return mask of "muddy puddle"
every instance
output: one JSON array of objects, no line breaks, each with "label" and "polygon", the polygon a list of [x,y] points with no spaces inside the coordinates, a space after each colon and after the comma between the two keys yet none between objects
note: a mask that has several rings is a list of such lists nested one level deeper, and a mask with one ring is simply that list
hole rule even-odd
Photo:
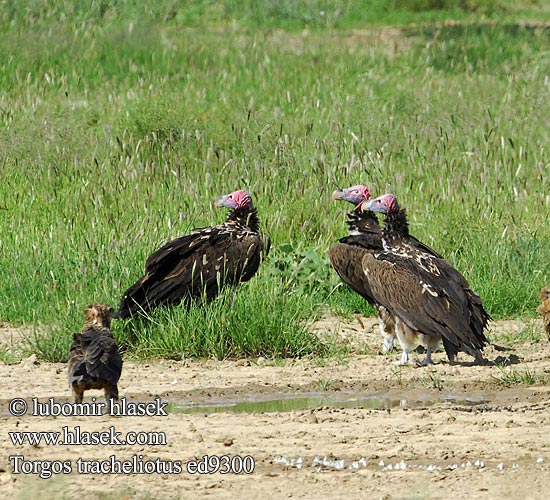
[{"label": "muddy puddle", "polygon": [[282,394],[243,396],[239,398],[233,397],[214,397],[197,401],[190,399],[171,403],[168,407],[168,411],[175,413],[209,413],[232,412],[257,413],[282,412],[319,408],[356,408],[379,409],[406,408],[423,408],[449,404],[468,407],[474,407],[478,405],[486,405],[493,400],[488,394],[464,395],[459,395],[448,393],[389,393],[385,394],[377,393],[319,393],[312,392],[298,394]]}]

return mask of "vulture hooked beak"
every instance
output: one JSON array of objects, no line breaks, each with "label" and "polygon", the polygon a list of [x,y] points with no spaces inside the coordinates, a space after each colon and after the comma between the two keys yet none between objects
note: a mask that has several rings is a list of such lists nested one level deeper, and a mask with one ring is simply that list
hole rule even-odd
[{"label": "vulture hooked beak", "polygon": [[347,194],[347,190],[346,189],[338,188],[332,194],[332,199],[335,200],[343,200]]},{"label": "vulture hooked beak", "polygon": [[370,211],[374,201],[376,201],[372,199],[364,202],[360,205],[360,211],[363,212]]},{"label": "vulture hooked beak", "polygon": [[216,207],[221,207],[234,208],[234,206],[229,203],[227,199],[228,195],[223,195],[221,196],[220,196],[216,199],[215,204]]},{"label": "vulture hooked beak", "polygon": [[374,212],[378,212],[384,214],[388,213],[387,209],[383,202],[379,199],[373,199],[362,202],[360,210],[363,212],[368,211]]},{"label": "vulture hooked beak", "polygon": [[358,200],[357,194],[352,193],[351,188],[339,188],[332,193],[332,200],[341,200],[349,202],[356,206],[357,206],[361,203]]}]

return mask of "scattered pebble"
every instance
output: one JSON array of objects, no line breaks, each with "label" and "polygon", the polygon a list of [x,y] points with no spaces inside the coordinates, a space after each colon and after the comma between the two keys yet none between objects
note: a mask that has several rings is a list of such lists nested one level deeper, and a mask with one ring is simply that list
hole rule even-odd
[{"label": "scattered pebble", "polygon": [[[403,460],[393,464],[391,463],[385,464],[384,460],[379,460],[378,465],[382,470],[387,472],[403,470],[421,469],[432,472],[436,472],[445,470],[452,471],[460,468],[475,467],[481,470],[485,469],[486,465],[484,461],[480,459],[476,459],[473,463],[469,461],[460,464],[456,463],[446,465],[428,464],[430,465],[410,464]],[[322,472],[323,469],[330,468],[338,470],[345,470],[343,469],[356,470],[369,467],[365,457],[361,457],[359,460],[353,461],[347,465],[345,460],[326,456],[315,456],[309,466],[314,468],[318,472]],[[300,469],[309,465],[304,462],[303,457],[292,459],[282,456],[276,456],[273,463],[275,463]],[[503,471],[506,467],[505,463],[502,462],[496,465],[496,470]],[[519,465],[516,462],[509,465],[509,469],[518,469]],[[540,464],[544,462],[544,457],[538,457],[535,463]]]},{"label": "scattered pebble", "polygon": [[542,457],[538,457],[536,461],[539,464],[544,462],[544,458]]}]

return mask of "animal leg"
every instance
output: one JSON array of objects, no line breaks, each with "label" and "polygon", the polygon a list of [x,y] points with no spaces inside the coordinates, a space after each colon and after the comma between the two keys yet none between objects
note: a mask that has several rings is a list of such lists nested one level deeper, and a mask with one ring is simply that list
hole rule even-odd
[{"label": "animal leg", "polygon": [[385,354],[393,350],[395,337],[393,334],[385,334],[383,344],[382,353]]},{"label": "animal leg", "polygon": [[414,347],[409,340],[409,337],[411,337],[412,330],[408,328],[402,320],[396,317],[395,326],[395,334],[401,346],[402,350],[402,355],[400,360],[393,363],[398,366],[407,364],[409,360],[409,354],[410,350]]},{"label": "animal leg", "polygon": [[82,403],[83,399],[83,395],[84,391],[78,388],[74,385],[73,384],[72,391],[75,403]]},{"label": "animal leg", "polygon": [[104,389],[104,393],[106,401],[110,400],[108,399],[118,400],[118,388],[116,384],[112,385],[105,385]]},{"label": "animal leg", "polygon": [[479,349],[468,349],[469,352],[475,359],[476,364],[480,364],[482,365],[486,363],[486,361],[481,352]]},{"label": "animal leg", "polygon": [[409,350],[408,348],[403,346],[403,350],[402,355],[400,360],[393,363],[394,365],[399,366],[405,365],[408,363],[409,355]]},{"label": "animal leg", "polygon": [[433,365],[434,364],[431,357],[432,353],[432,349],[429,345],[427,348],[426,355],[424,362],[422,364],[425,366]]},{"label": "animal leg", "polygon": [[377,306],[378,316],[378,321],[379,329],[383,337],[384,341],[383,340],[382,354],[385,354],[389,352],[394,349],[395,333],[395,322],[389,312],[386,308],[382,306]]}]

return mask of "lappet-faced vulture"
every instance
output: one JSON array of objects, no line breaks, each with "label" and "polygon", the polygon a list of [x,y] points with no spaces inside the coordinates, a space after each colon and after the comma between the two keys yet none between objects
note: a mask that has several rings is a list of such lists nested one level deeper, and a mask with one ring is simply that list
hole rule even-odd
[{"label": "lappet-faced vulture", "polygon": [[382,240],[382,230],[374,213],[360,210],[362,203],[370,199],[369,189],[363,185],[356,185],[348,188],[335,190],[332,195],[332,199],[346,201],[353,204],[355,208],[347,214],[347,224],[349,228],[349,235],[339,239],[338,243],[333,244],[329,250],[329,254],[331,265],[342,280],[354,291],[360,295],[377,310],[379,321],[379,327],[384,339],[383,352],[387,352],[393,348],[395,336],[395,322],[392,314],[383,306],[376,302],[370,289],[367,277],[363,271],[362,260],[367,253],[383,251]]},{"label": "lappet-faced vulture", "polygon": [[423,340],[428,349],[425,364],[431,363],[431,351],[441,338],[450,363],[454,363],[458,352],[463,351],[475,357],[477,362],[483,362],[482,351],[487,342],[484,332],[490,317],[483,307],[481,298],[472,291],[465,277],[446,260],[425,250],[423,245],[411,240],[405,209],[400,208],[396,199],[391,193],[362,204],[363,209],[386,214],[382,235],[383,251],[366,254],[362,261],[363,269],[368,279],[374,299],[385,307],[395,316],[397,336],[403,348],[403,356],[400,363],[406,363],[411,344]]},{"label": "lappet-faced vulture", "polygon": [[145,263],[145,274],[125,292],[119,307],[119,316],[125,318],[140,314],[145,315],[156,307],[178,305],[181,301],[188,307],[194,299],[209,301],[217,296],[221,289],[226,286],[235,286],[252,278],[258,270],[261,261],[267,256],[270,246],[270,237],[259,232],[259,219],[250,195],[245,190],[238,190],[229,194],[221,196],[216,200],[216,206],[230,208],[225,222],[216,226],[203,228],[169,242],[151,255]]}]

